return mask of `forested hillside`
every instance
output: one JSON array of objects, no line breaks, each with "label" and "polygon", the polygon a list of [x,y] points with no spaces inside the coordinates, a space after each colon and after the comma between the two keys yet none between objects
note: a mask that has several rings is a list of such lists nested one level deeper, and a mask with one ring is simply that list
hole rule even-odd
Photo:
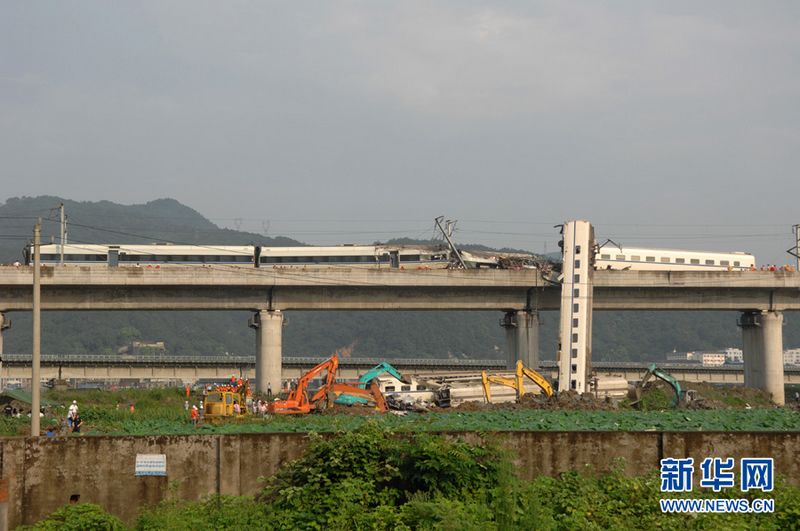
[{"label": "forested hillside", "polygon": [[[486,358],[504,356],[505,336],[499,325],[500,312],[288,312],[284,336],[284,355],[324,355],[341,348],[350,348],[354,357],[435,357],[464,356]],[[251,354],[254,350],[254,332],[247,327],[247,312],[46,312],[43,316],[43,352],[110,353],[134,339],[165,340],[169,352],[179,354]],[[226,244],[303,245],[288,238],[269,238],[262,235],[219,228],[197,212],[171,199],[160,199],[141,205],[120,205],[109,202],[76,202],[63,200],[70,222],[69,237],[71,242],[136,243],[167,241],[178,243]],[[668,351],[722,348],[741,344],[735,313],[709,312],[596,312],[594,323],[594,358],[598,360],[660,360]],[[30,237],[36,216],[57,220],[52,209],[63,201],[57,197],[12,198],[0,207],[0,262],[10,262],[21,257],[21,249]],[[10,313],[14,326],[5,333],[5,352],[29,352],[31,339],[29,314]],[[554,358],[558,316],[553,311],[542,314],[541,347],[543,358]],[[793,314],[786,314],[785,346],[800,346],[800,331]],[[58,222],[44,221],[43,241],[58,236]]]}]

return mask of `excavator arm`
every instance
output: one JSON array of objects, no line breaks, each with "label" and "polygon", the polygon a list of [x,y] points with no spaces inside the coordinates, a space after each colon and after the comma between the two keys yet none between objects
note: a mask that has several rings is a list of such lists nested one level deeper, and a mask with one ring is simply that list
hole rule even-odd
[{"label": "excavator arm", "polygon": [[[338,368],[338,355],[333,355],[332,357],[314,367],[302,376],[299,380],[296,388],[290,392],[286,400],[270,402],[268,407],[269,413],[284,414],[302,414],[310,412],[318,401],[327,396],[328,390],[335,380],[336,373]],[[308,396],[308,387],[311,381],[324,371],[327,371],[325,384],[311,397]]]},{"label": "excavator arm", "polygon": [[373,381],[370,384],[368,389],[363,389],[345,384],[335,383],[330,386],[329,391],[337,398],[343,395],[350,396],[362,399],[364,403],[373,404],[377,410],[384,412],[388,410],[384,397],[377,383]]},{"label": "excavator arm", "polygon": [[552,397],[553,391],[551,384],[539,373],[531,369],[524,366],[522,361],[518,360],[516,366],[514,377],[508,377],[496,375],[488,375],[486,371],[482,371],[482,380],[485,398],[487,403],[491,403],[491,390],[490,385],[493,383],[510,387],[516,390],[518,400],[526,394],[524,383],[525,376],[536,384],[548,398]]},{"label": "excavator arm", "polygon": [[519,393],[518,380],[515,378],[496,375],[488,375],[484,369],[481,374],[485,399],[487,403],[491,403],[491,384],[493,383],[510,387],[516,390],[519,397]]},{"label": "excavator arm", "polygon": [[541,374],[534,370],[523,366],[522,361],[517,361],[516,376],[520,386],[520,396],[524,396],[524,391],[522,385],[522,376],[524,375],[536,384],[548,398],[553,397],[553,389],[550,383]]},{"label": "excavator arm", "polygon": [[[366,389],[374,379],[384,374],[389,374],[401,382],[408,383],[399,372],[390,364],[384,361],[374,367],[361,376],[357,388]],[[335,403],[345,405],[365,404],[369,401],[362,396],[350,393],[342,393],[337,396]]]},{"label": "excavator arm", "polygon": [[678,380],[668,373],[658,368],[654,363],[649,366],[647,371],[640,382],[635,386],[635,401],[630,405],[635,405],[640,402],[643,388],[652,377],[658,378],[670,385],[674,392],[673,407],[678,407],[683,400],[683,391]]}]

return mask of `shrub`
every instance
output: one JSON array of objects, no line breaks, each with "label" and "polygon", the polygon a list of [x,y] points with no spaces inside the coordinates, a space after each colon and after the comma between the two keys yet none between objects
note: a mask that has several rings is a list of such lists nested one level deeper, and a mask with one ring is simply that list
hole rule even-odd
[{"label": "shrub", "polygon": [[122,530],[126,528],[119,519],[108,513],[99,505],[87,503],[65,505],[55,511],[45,519],[26,529],[41,531],[112,531]]}]

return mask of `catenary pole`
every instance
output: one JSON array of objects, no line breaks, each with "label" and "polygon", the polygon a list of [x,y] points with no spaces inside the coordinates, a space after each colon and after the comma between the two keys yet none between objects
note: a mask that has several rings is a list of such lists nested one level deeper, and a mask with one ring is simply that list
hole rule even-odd
[{"label": "catenary pole", "polygon": [[39,415],[40,407],[40,368],[41,354],[40,350],[41,330],[40,314],[41,316],[40,279],[40,270],[41,266],[40,257],[41,219],[40,217],[34,228],[34,261],[33,284],[33,305],[32,310],[33,332],[33,341],[31,392],[32,399],[31,406],[31,436],[36,437],[40,436],[40,419]]}]

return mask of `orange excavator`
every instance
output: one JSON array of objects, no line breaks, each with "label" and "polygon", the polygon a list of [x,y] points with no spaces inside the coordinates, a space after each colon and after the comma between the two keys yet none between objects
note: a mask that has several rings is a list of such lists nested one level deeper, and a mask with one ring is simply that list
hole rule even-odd
[{"label": "orange excavator", "polygon": [[[306,414],[315,410],[323,410],[340,394],[349,394],[365,398],[381,411],[386,411],[387,407],[382,394],[377,384],[373,383],[368,390],[335,382],[339,362],[337,354],[316,366],[303,375],[299,380],[296,387],[290,392],[286,400],[273,401],[268,404],[268,412],[274,414]],[[310,382],[327,370],[323,385],[310,396],[308,389]]]}]

